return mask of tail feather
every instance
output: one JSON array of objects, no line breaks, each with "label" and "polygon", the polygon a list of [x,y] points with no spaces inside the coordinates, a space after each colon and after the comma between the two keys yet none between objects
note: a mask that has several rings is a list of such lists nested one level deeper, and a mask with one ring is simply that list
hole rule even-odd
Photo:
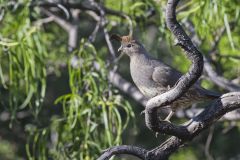
[{"label": "tail feather", "polygon": [[222,95],[213,91],[211,91],[201,87],[201,91],[202,93],[200,94],[205,95],[203,96],[209,99],[216,99],[220,97]]}]

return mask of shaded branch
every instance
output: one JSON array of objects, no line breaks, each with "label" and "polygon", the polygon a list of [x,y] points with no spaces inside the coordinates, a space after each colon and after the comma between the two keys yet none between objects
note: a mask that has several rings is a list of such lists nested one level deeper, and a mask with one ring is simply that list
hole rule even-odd
[{"label": "shaded branch", "polygon": [[56,23],[68,33],[68,48],[69,52],[70,52],[77,47],[78,37],[78,29],[77,25],[73,24],[58,16],[47,10],[43,8],[42,7],[42,12],[52,18],[55,23]]},{"label": "shaded branch", "polygon": [[240,60],[240,56],[234,55],[220,54],[215,54],[220,57],[225,58],[231,59],[232,58],[233,59]]},{"label": "shaded branch", "polygon": [[[215,71],[211,64],[211,60],[210,57],[204,56],[204,69],[206,72],[211,81],[218,86],[226,90],[231,91],[238,91],[240,90],[240,86],[220,75]],[[218,45],[225,31],[225,26],[218,31],[210,50],[208,53],[210,55],[216,52]],[[200,39],[197,35],[192,24],[191,23],[186,21],[187,22],[184,22],[185,27],[189,30],[192,36],[191,37],[195,44],[198,46],[201,44],[201,40]],[[240,57],[236,56],[231,57],[233,58],[237,58],[236,59],[240,58]],[[220,56],[222,55],[218,54],[216,54]],[[232,56],[228,56],[230,57]],[[224,58],[224,55],[223,56]]]},{"label": "shaded branch", "polygon": [[[58,6],[62,6],[61,9],[61,11],[63,7],[67,9],[74,9],[87,10],[96,12],[99,16],[100,14],[100,13],[98,9],[91,5],[89,5],[89,1],[79,2],[69,2],[63,1],[55,2],[39,1],[35,1],[31,3],[29,7],[36,7],[53,8],[51,7],[57,8],[61,8]],[[125,14],[123,12],[110,9],[104,6],[102,6],[106,13],[107,14],[117,16],[124,18],[125,18]],[[24,4],[20,2],[18,3],[17,3],[14,1],[10,1],[7,3],[3,4],[6,8],[6,6],[15,8],[17,7],[21,8],[24,7]],[[1,4],[0,6],[1,8]]]},{"label": "shaded branch", "polygon": [[[184,124],[189,133],[188,137],[185,137],[185,139],[181,139],[176,137],[172,137],[165,142],[164,145],[162,145],[151,151],[152,152],[160,154],[156,157],[166,156],[165,158],[167,157],[177,149],[186,141],[187,141],[191,140],[205,129],[222,117],[225,113],[232,111],[236,109],[240,108],[240,92],[231,92],[226,94],[225,94],[216,101],[211,105],[209,106],[200,114]],[[167,152],[167,154],[165,150],[169,151]]]},{"label": "shaded branch", "polygon": [[109,79],[112,84],[123,92],[130,96],[133,99],[137,102],[141,104],[143,106],[145,106],[147,101],[146,99],[138,89],[131,83],[122,78],[119,74],[113,71],[110,71],[108,77]]},{"label": "shaded branch", "polygon": [[217,85],[227,90],[232,91],[240,91],[240,86],[225,78],[221,76],[216,73],[211,65],[210,60],[205,57],[204,56],[205,71],[206,71],[208,75],[211,80],[212,81]]},{"label": "shaded branch", "polygon": [[[175,126],[171,124],[173,126],[164,126],[166,127],[163,131],[170,130],[171,132],[171,129],[179,133],[186,132],[186,133],[187,134],[182,137],[171,137],[159,146],[146,153],[146,158],[143,160],[159,160],[166,159],[174,152],[186,142],[191,140],[204,130],[221,118],[223,115],[227,113],[237,109],[240,108],[240,92],[231,92],[223,95],[213,103],[207,107],[206,108],[205,110],[198,115],[192,118],[192,119],[185,123],[181,126]],[[178,129],[183,129],[183,131],[178,131]],[[120,154],[129,154],[125,152],[123,153]],[[172,127],[176,127],[177,128],[170,128]]]},{"label": "shaded branch", "polygon": [[209,132],[205,146],[205,151],[204,149],[205,156],[206,156],[208,160],[214,160],[210,152],[210,146],[213,138],[214,128],[215,128],[213,124],[210,128]]}]

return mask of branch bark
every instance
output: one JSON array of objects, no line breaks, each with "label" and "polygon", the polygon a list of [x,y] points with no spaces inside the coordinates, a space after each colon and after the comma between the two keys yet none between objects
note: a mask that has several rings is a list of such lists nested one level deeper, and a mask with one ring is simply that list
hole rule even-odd
[{"label": "branch bark", "polygon": [[[173,153],[182,146],[183,146],[185,142],[190,141],[200,133],[207,128],[217,121],[225,114],[232,111],[237,109],[240,108],[240,92],[231,92],[223,95],[212,104],[208,106],[205,110],[198,115],[194,117],[190,120],[179,127],[179,130],[183,129],[185,131],[177,131],[178,129],[175,128],[175,131],[180,132],[187,132],[184,136],[179,138],[175,136],[171,137],[159,146],[153,149],[146,152],[145,154],[145,158],[142,157],[141,159],[146,160],[164,160],[166,159]],[[120,152],[115,151],[107,154],[104,154],[99,158],[106,159],[110,158],[110,155],[115,155],[115,153],[120,154],[131,154],[133,153],[125,152],[123,150]],[[167,125],[166,128],[168,127]]]},{"label": "branch bark", "polygon": [[145,113],[145,119],[147,127],[152,130],[156,132],[162,132],[168,134],[174,135],[180,137],[182,137],[187,134],[187,131],[182,128],[182,126],[176,126],[170,123],[166,122],[159,122],[158,119],[157,109],[164,106],[169,105],[177,99],[181,97],[197,80],[201,75],[203,68],[203,59],[202,55],[193,44],[190,38],[189,38],[176,19],[176,15],[175,10],[179,0],[168,0],[167,4],[166,15],[166,19],[167,25],[170,30],[178,41],[178,45],[184,50],[186,55],[192,63],[192,64],[189,70],[186,74],[182,76],[178,82],[175,87],[168,91],[151,99],[147,103]]},{"label": "branch bark", "polygon": [[[201,113],[182,125],[178,126],[167,122],[162,122],[158,120],[157,109],[159,107],[165,106],[170,104],[185,93],[191,85],[193,85],[201,75],[203,68],[203,58],[200,52],[196,48],[191,41],[177,21],[175,13],[176,7],[179,1],[180,0],[168,0],[166,17],[167,25],[173,34],[178,40],[178,44],[185,52],[187,56],[191,61],[192,65],[190,68],[188,73],[181,77],[179,81],[174,88],[165,93],[155,97],[151,99],[147,102],[145,113],[145,118],[147,127],[154,131],[161,132],[167,134],[174,135],[159,146],[145,153],[145,156],[139,158],[146,160],[163,160],[168,159],[169,156],[178,149],[186,142],[191,140],[204,130],[210,126],[223,116],[226,113],[240,108],[240,92],[231,92],[223,95],[218,99],[210,105]],[[103,154],[100,159],[106,159],[110,158],[108,154],[108,158]],[[121,154],[127,154],[130,152],[121,152]],[[112,151],[110,155],[113,155]]]}]

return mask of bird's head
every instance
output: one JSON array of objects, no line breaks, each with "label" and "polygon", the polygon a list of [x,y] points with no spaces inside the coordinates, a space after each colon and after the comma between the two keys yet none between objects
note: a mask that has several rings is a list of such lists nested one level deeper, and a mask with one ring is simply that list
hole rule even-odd
[{"label": "bird's head", "polygon": [[128,56],[132,56],[132,55],[141,53],[141,51],[143,48],[143,47],[140,43],[135,40],[130,36],[122,36],[122,37],[118,35],[114,34],[111,37],[111,39],[117,40],[117,41],[121,42],[121,46],[119,47],[118,52],[121,52],[128,55]]}]

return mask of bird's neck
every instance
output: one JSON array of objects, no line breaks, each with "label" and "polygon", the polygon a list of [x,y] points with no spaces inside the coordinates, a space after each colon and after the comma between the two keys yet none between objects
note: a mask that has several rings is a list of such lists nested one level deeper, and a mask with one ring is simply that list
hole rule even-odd
[{"label": "bird's neck", "polygon": [[147,54],[146,50],[145,52],[138,52],[131,55],[130,58],[131,63],[135,63],[137,66],[137,64],[142,65],[147,64],[145,63],[149,63],[147,62],[152,58]]}]

